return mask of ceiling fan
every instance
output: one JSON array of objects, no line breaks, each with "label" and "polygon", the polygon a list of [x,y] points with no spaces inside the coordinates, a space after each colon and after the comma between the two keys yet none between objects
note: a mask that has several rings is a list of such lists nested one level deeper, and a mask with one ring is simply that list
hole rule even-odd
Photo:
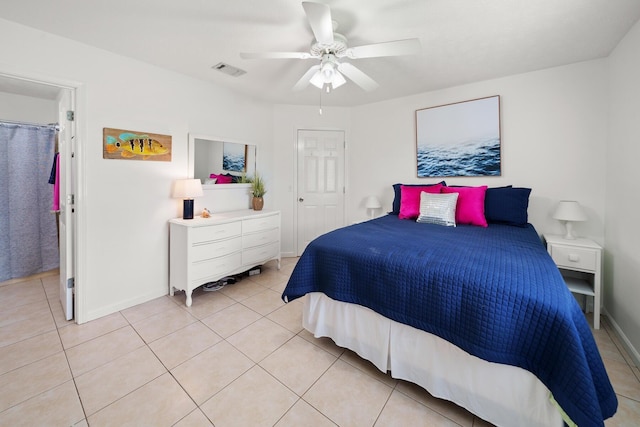
[{"label": "ceiling fan", "polygon": [[419,53],[421,48],[419,39],[411,39],[392,41],[353,47],[348,46],[346,37],[336,32],[337,23],[332,21],[330,7],[325,4],[313,2],[301,2],[315,38],[311,45],[309,52],[281,52],[239,53],[243,59],[313,59],[319,60],[318,64],[312,66],[293,87],[294,90],[301,90],[307,87],[309,83],[321,89],[326,88],[326,90],[335,89],[346,83],[344,75],[366,91],[373,91],[379,86],[373,79],[349,62],[342,61],[342,58],[355,59],[406,55]]}]

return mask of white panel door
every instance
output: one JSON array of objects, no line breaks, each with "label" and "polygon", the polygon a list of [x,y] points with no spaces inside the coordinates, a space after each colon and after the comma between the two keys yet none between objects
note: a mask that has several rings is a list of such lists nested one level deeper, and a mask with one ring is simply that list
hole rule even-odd
[{"label": "white panel door", "polygon": [[297,145],[297,168],[298,172],[297,181],[298,194],[297,203],[297,217],[298,221],[297,238],[297,255],[300,256],[310,241],[321,235],[344,225],[344,158],[345,154],[344,131],[299,130]]},{"label": "white panel door", "polygon": [[60,247],[60,277],[59,282],[61,303],[67,320],[71,320],[74,316],[74,307],[73,303],[74,283],[75,228],[74,224],[75,218],[74,196],[75,180],[75,161],[74,148],[75,122],[67,117],[67,112],[73,112],[74,106],[73,91],[69,89],[63,89],[59,97],[58,104],[60,130],[58,136],[58,150],[60,154],[59,160],[60,176],[59,191],[60,201],[59,231]]}]

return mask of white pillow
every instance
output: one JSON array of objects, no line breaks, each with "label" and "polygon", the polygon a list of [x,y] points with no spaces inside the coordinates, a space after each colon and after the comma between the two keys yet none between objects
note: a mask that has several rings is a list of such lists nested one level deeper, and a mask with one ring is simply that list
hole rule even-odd
[{"label": "white pillow", "polygon": [[216,184],[217,180],[216,178],[206,178],[204,184],[207,185]]},{"label": "white pillow", "polygon": [[446,226],[456,226],[455,218],[456,206],[459,193],[438,194],[423,192],[422,191],[420,199],[420,212],[416,222],[434,224]]}]

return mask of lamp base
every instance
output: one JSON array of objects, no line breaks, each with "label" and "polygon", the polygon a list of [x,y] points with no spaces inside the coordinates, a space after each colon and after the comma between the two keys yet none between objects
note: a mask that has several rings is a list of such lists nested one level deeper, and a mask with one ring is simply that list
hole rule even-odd
[{"label": "lamp base", "polygon": [[192,199],[185,199],[183,203],[183,219],[193,219],[194,217],[194,200]]},{"label": "lamp base", "polygon": [[565,224],[566,232],[564,236],[562,237],[566,240],[575,240],[576,238],[574,234],[573,233],[573,226],[572,221],[566,221]]}]

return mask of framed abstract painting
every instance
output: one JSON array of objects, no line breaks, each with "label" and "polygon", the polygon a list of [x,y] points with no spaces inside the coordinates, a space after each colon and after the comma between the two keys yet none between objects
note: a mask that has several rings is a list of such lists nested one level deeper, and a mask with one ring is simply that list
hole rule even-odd
[{"label": "framed abstract painting", "polygon": [[416,110],[416,135],[417,177],[489,176],[501,176],[501,170],[500,96],[492,96],[484,98]]}]

